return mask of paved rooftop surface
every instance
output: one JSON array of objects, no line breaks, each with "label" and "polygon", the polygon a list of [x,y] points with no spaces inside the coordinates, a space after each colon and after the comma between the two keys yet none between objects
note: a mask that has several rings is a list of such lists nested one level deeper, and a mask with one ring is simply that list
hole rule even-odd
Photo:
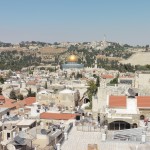
[{"label": "paved rooftop surface", "polygon": [[[87,132],[77,131],[75,126],[73,128],[70,133],[67,141],[64,142],[61,148],[61,150],[88,150],[88,144],[97,144],[98,146],[98,150],[146,150],[150,150],[150,143],[142,144],[141,144],[138,142],[119,141],[110,141],[102,142],[101,139],[101,133],[99,132]],[[136,148],[137,145],[137,149]]]}]

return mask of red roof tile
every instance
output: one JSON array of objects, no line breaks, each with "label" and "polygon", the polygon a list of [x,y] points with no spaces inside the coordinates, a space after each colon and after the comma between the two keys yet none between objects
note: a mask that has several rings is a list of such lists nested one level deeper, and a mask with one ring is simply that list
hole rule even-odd
[{"label": "red roof tile", "polygon": [[65,120],[74,119],[75,118],[77,114],[72,114],[58,113],[49,113],[45,112],[40,114],[40,119],[46,119],[59,120]]},{"label": "red roof tile", "polygon": [[137,96],[137,107],[150,107],[150,96]]},{"label": "red roof tile", "polygon": [[0,95],[0,100],[4,100],[6,98],[2,95]]},{"label": "red roof tile", "polygon": [[29,106],[36,102],[36,98],[34,97],[27,97],[26,99],[22,100],[20,100],[15,104],[16,108],[24,107],[25,106]]},{"label": "red roof tile", "polygon": [[104,79],[111,79],[115,77],[112,75],[102,75],[101,77]]},{"label": "red roof tile", "polygon": [[27,106],[31,105],[36,102],[36,97],[29,97],[25,99],[24,100],[26,104],[27,105],[29,105]]},{"label": "red roof tile", "polygon": [[121,76],[118,78],[123,78],[132,79],[135,77],[133,76]]},{"label": "red roof tile", "polygon": [[27,85],[36,85],[36,81],[29,81],[28,80]]},{"label": "red roof tile", "polygon": [[1,104],[0,107],[14,108],[18,108],[26,106],[28,106],[33,105],[31,104],[36,102],[36,98],[34,97],[29,97],[23,100],[20,100],[18,101],[6,98],[5,97],[5,102],[2,106]]},{"label": "red roof tile", "polygon": [[126,107],[126,96],[109,96],[109,107],[112,108],[121,108],[124,107],[122,108]]},{"label": "red roof tile", "polygon": [[5,100],[4,104],[0,105],[0,107],[13,108],[17,107],[15,105],[15,101],[11,99],[5,98]]}]

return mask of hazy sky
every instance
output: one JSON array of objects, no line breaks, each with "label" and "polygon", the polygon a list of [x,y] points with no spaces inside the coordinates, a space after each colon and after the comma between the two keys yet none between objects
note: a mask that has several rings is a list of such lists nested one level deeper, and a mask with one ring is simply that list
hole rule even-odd
[{"label": "hazy sky", "polygon": [[33,40],[38,41],[52,42],[59,41],[57,42],[74,41],[99,41],[103,39],[105,33],[107,40],[112,41],[137,45],[137,44],[141,45],[150,44],[150,0],[0,0],[0,41],[7,42],[12,42],[14,43],[22,41],[29,41]]}]

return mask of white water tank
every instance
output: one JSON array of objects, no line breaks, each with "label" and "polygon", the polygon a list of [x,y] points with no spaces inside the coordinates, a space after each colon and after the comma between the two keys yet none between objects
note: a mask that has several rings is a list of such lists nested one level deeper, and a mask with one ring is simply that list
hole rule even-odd
[{"label": "white water tank", "polygon": [[58,143],[56,144],[57,150],[60,150],[60,143]]},{"label": "white water tank", "polygon": [[104,133],[102,133],[102,139],[100,140],[105,141],[106,141],[106,134]]},{"label": "white water tank", "polygon": [[68,134],[69,133],[65,132],[64,135],[65,140],[69,139],[68,138]]},{"label": "white water tank", "polygon": [[145,143],[146,141],[146,135],[144,133],[142,136],[141,142],[142,140],[142,143]]}]

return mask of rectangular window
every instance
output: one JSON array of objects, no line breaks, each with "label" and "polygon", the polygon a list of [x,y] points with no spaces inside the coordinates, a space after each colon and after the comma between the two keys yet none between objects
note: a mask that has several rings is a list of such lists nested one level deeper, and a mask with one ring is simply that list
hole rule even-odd
[{"label": "rectangular window", "polygon": [[10,137],[10,133],[7,133],[7,139],[11,138]]}]

